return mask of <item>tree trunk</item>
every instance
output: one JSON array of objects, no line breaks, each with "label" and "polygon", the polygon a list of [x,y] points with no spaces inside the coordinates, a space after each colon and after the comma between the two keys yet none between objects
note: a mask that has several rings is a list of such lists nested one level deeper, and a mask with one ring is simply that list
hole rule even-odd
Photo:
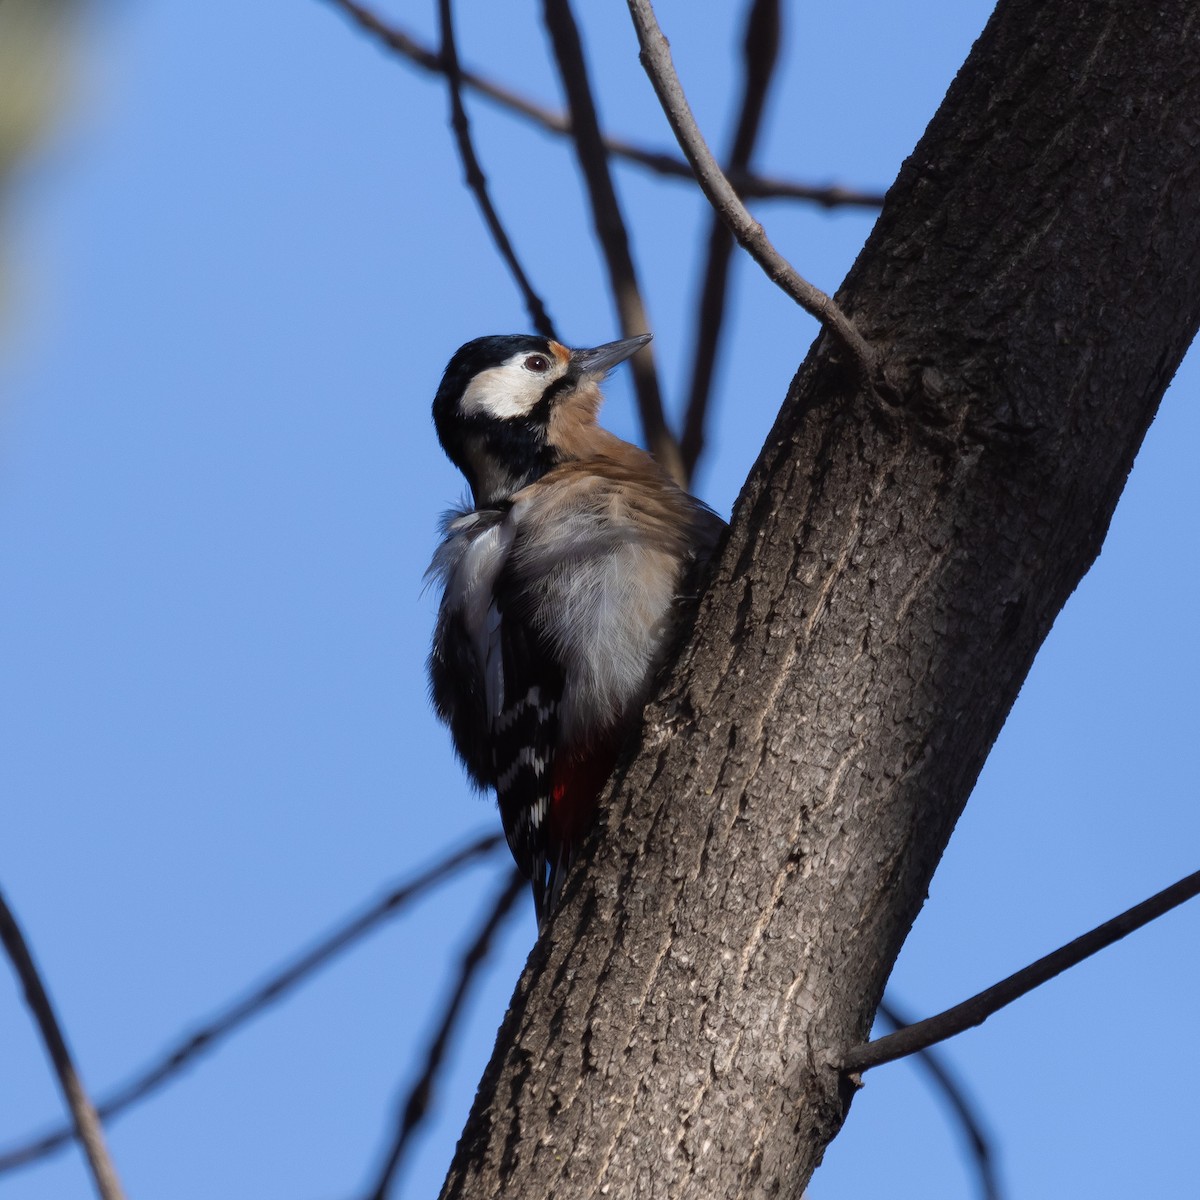
[{"label": "tree trunk", "polygon": [[732,532],[688,647],[647,717],[641,750],[617,783],[585,868],[572,874],[564,904],[521,978],[442,1194],[446,1197],[647,1197],[798,1196],[844,1118],[855,1086],[838,1071],[841,1054],[865,1037],[889,972],[980,769],[1050,624],[1096,555],[1143,433],[1200,320],[1200,11],[1192,0],[1009,0],[1000,6],[900,177],[838,299],[885,358],[884,380],[864,389],[822,339],[804,364],[736,508]]}]

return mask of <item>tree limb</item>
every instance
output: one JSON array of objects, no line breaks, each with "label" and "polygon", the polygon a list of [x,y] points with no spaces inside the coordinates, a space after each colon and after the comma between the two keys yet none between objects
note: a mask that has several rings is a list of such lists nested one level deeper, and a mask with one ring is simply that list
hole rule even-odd
[{"label": "tree limb", "polygon": [[[544,18],[571,116],[571,126],[578,162],[586,184],[596,234],[604,255],[612,295],[623,337],[630,338],[650,332],[641,291],[629,245],[628,234],[609,168],[578,29],[568,0],[543,0]],[[645,345],[630,359],[638,408],[647,448],[677,483],[687,482],[678,442],[666,424],[652,345]]]},{"label": "tree limb", "polygon": [[474,195],[495,245],[520,290],[534,328],[546,338],[558,339],[552,322],[520,263],[490,197],[486,180],[473,145],[469,122],[461,95],[461,79],[453,28],[451,0],[440,0],[438,5],[442,42],[442,59],[450,97],[451,121],[464,170],[466,183]]},{"label": "tree limb", "polygon": [[124,1200],[124,1193],[106,1144],[100,1120],[75,1067],[59,1022],[21,930],[4,897],[0,893],[0,939],[22,985],[27,1004],[37,1024],[65,1101],[71,1114],[75,1134],[84,1150],[97,1192],[102,1200]]},{"label": "tree limb", "polygon": [[645,715],[640,745],[601,804],[595,829],[516,990],[442,1192],[446,1200],[555,1195],[556,1200],[798,1196],[845,1118],[855,1090],[841,1067],[848,1049],[864,1042],[888,975],[988,753],[1055,618],[1097,555],[1140,442],[1200,320],[1200,12],[1192,1],[1002,0],[898,179],[837,299],[870,344],[886,349],[886,374],[869,387],[819,340],[801,367],[742,494],[690,641]]},{"label": "tree limb", "polygon": [[[730,181],[743,199],[810,201],[822,208],[854,207],[877,210],[883,203],[883,194],[837,185],[818,186],[746,172],[729,172]],[[407,32],[387,22],[355,0],[328,0],[360,28],[390,50],[430,73],[445,74],[445,64],[440,55]],[[461,83],[503,108],[524,117],[547,132],[560,136],[571,136],[571,123],[563,113],[548,108],[476,72],[463,68],[460,72]],[[658,174],[691,183],[696,179],[689,164],[677,156],[650,150],[613,136],[605,136],[604,143],[607,152]]]},{"label": "tree limb", "polygon": [[804,279],[773,246],[762,227],[748,211],[715,160],[697,126],[673,65],[667,40],[662,33],[649,0],[627,0],[641,47],[641,60],[678,141],[707,199],[741,246],[752,256],[769,278],[807,312],[816,318],[850,353],[866,379],[874,377],[876,355],[849,318],[831,297]]},{"label": "tree limb", "polygon": [[976,995],[941,1013],[908,1026],[884,1037],[854,1047],[846,1056],[842,1067],[847,1072],[858,1073],[918,1052],[983,1023],[989,1016],[1068,969],[1187,901],[1200,894],[1200,874],[1199,870]]},{"label": "tree limb", "polygon": [[[491,834],[479,838],[420,871],[415,877],[397,886],[331,931],[205,1024],[179,1039],[176,1044],[100,1103],[97,1110],[102,1119],[111,1119],[149,1096],[176,1077],[195,1057],[210,1051],[255,1016],[277,1002],[384,921],[404,909],[407,904],[502,843],[502,834]],[[0,1174],[34,1163],[70,1142],[73,1128],[65,1125],[0,1152]]]},{"label": "tree limb", "polygon": [[[729,274],[734,240],[724,221],[714,212],[711,220],[705,269],[697,306],[692,373],[680,445],[684,469],[690,480],[704,446],[709,401],[724,317]],[[779,0],[750,0],[743,43],[743,90],[737,126],[726,169],[729,176],[747,171],[759,133],[778,55],[781,18]]]}]

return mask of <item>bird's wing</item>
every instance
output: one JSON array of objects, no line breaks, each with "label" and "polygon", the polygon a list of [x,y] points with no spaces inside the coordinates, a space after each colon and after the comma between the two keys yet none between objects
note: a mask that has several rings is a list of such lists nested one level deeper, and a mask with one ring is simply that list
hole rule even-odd
[{"label": "bird's wing", "polygon": [[552,771],[559,730],[559,708],[564,686],[564,673],[551,647],[540,637],[524,606],[524,594],[511,567],[500,573],[489,618],[490,635],[485,669],[487,705],[490,723],[494,776],[500,812],[508,843],[519,868],[532,881],[539,925],[545,916],[549,870],[548,825]]},{"label": "bird's wing", "polygon": [[495,579],[504,566],[512,539],[512,530],[506,527],[504,510],[458,510],[448,514],[443,526],[445,535],[426,576],[429,583],[440,582],[444,589],[428,664],[432,698],[439,717],[449,725],[456,749],[476,785],[483,788],[494,784],[493,759],[490,749],[490,713],[488,702],[488,663],[491,640],[490,600]]}]

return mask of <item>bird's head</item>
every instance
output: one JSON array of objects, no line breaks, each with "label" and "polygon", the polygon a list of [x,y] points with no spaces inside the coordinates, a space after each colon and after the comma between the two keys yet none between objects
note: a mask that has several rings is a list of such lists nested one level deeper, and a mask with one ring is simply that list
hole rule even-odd
[{"label": "bird's head", "polygon": [[588,429],[594,429],[601,398],[598,384],[607,371],[633,354],[650,340],[648,333],[583,350],[571,350],[553,340],[533,335],[483,336],[460,347],[447,366],[433,404],[434,421],[441,446],[466,477],[478,507],[494,506],[565,459],[574,457],[574,448]]}]

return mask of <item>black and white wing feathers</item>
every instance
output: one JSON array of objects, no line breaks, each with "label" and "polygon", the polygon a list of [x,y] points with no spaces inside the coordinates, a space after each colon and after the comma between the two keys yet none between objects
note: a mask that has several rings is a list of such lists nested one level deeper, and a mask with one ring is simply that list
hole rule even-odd
[{"label": "black and white wing feathers", "polygon": [[548,873],[548,836],[554,756],[559,734],[559,711],[564,685],[563,668],[522,607],[522,592],[510,567],[500,574],[494,593],[499,652],[489,664],[488,699],[491,716],[493,766],[498,803],[508,843],[520,870],[532,881],[539,922],[545,910]]}]

